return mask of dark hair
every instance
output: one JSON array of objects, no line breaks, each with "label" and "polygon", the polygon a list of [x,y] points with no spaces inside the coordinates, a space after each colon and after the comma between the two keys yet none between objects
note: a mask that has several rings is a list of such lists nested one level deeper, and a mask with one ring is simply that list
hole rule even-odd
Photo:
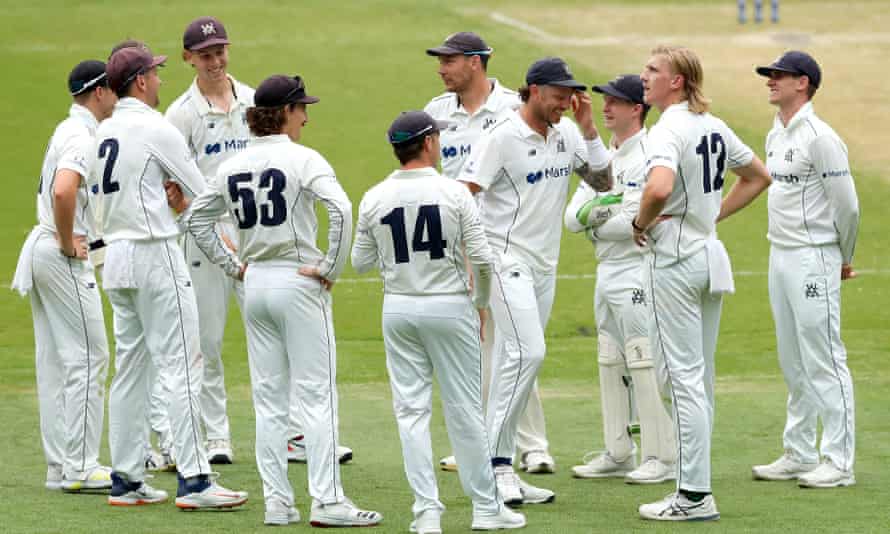
[{"label": "dark hair", "polygon": [[640,120],[641,126],[645,126],[645,124],[646,118],[650,109],[650,107],[646,105],[642,105],[642,110],[640,116]]},{"label": "dark hair", "polygon": [[520,98],[522,102],[528,102],[530,95],[530,90],[528,86],[524,85],[517,89]]},{"label": "dark hair", "polygon": [[293,104],[274,108],[256,107],[249,107],[246,116],[247,122],[250,130],[254,135],[259,137],[273,135],[281,133],[286,120],[285,111],[292,108]]},{"label": "dark hair", "polygon": [[393,151],[399,162],[403,165],[418,158],[424,149],[425,141],[429,136],[434,134],[429,134],[414,139],[407,142],[393,145]]},{"label": "dark hair", "polygon": [[808,82],[807,91],[807,97],[811,100],[815,94],[818,88],[818,87],[814,85],[811,79],[807,76]]},{"label": "dark hair", "polygon": [[132,86],[136,79],[135,75],[134,77],[125,84],[116,90],[115,92],[118,98],[124,98],[130,96],[130,90]]},{"label": "dark hair", "polygon": [[490,54],[483,54],[485,55],[480,54],[479,56],[481,64],[483,68],[483,71],[487,71],[487,65],[490,58]]}]

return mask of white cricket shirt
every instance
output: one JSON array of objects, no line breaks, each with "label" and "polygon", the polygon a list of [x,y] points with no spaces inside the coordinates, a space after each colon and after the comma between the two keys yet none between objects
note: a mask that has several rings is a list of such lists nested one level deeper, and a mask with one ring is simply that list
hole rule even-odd
[{"label": "white cricket shirt", "polygon": [[[613,188],[608,194],[623,194],[620,209],[617,213],[593,232],[597,259],[601,262],[616,262],[634,259],[638,261],[645,249],[637,246],[633,240],[631,221],[638,214],[643,189],[646,182],[646,140],[647,130],[645,127],[626,140],[617,149],[611,144],[611,160],[612,172],[615,182]],[[570,232],[579,232],[585,229],[577,219],[576,214],[586,202],[595,198],[598,193],[583,180],[579,184],[566,210],[565,223]]]},{"label": "white cricket shirt", "polygon": [[452,92],[445,93],[433,99],[425,106],[424,111],[435,119],[450,122],[450,127],[440,133],[442,175],[455,179],[472,152],[473,147],[477,142],[482,134],[487,132],[507,111],[519,109],[520,99],[516,92],[503,87],[496,79],[490,79],[491,91],[483,105],[472,115],[464,108],[457,94]]},{"label": "white cricket shirt", "polygon": [[356,239],[352,253],[352,264],[359,273],[378,266],[384,279],[384,293],[411,295],[466,294],[469,287],[463,259],[463,246],[471,265],[487,265],[491,263],[491,251],[479,218],[477,206],[465,185],[454,180],[446,179],[430,166],[422,169],[397,170],[367,192],[360,203]]},{"label": "white cricket shirt", "polygon": [[78,173],[82,178],[76,197],[76,204],[73,228],[74,235],[88,235],[91,239],[96,236],[92,214],[89,210],[89,197],[86,182],[89,167],[90,155],[93,150],[95,133],[99,123],[88,109],[74,102],[69,109],[69,116],[57,126],[48,144],[41,171],[37,197],[37,212],[38,224],[50,232],[56,232],[53,207],[54,183],[55,175],[58,170],[65,169]]},{"label": "white cricket shirt", "polygon": [[180,96],[168,107],[165,116],[184,136],[203,175],[209,178],[215,176],[220,164],[236,153],[246,148],[251,137],[246,118],[247,108],[253,106],[253,89],[229,76],[234,97],[231,109],[227,112],[212,106],[208,100],[201,92],[195,79],[187,91]]},{"label": "white cricket shirt", "polygon": [[180,132],[164,119],[163,115],[136,98],[126,97],[118,101],[110,118],[102,121],[97,130],[88,183],[91,188],[97,188],[104,209],[102,234],[106,243],[122,240],[149,240],[166,239],[178,236],[180,232],[173,212],[168,205],[164,185],[168,179],[178,183],[186,197],[193,198],[205,188],[205,180],[195,163],[191,152]]},{"label": "white cricket shirt", "polygon": [[817,246],[836,243],[840,245],[843,263],[852,263],[858,231],[859,219],[858,201],[848,160],[847,147],[831,127],[816,116],[812,104],[807,102],[784,127],[778,115],[766,139],[767,167],[774,181],[768,191],[769,224],[767,237],[771,243],[785,247]]},{"label": "white cricket shirt", "polygon": [[[325,278],[335,280],[342,270],[348,256],[352,227],[352,210],[350,201],[337,180],[334,171],[325,159],[313,149],[294,143],[284,134],[255,137],[246,149],[235,155],[221,165],[215,178],[210,181],[207,191],[195,199],[180,219],[181,226],[195,237],[196,242],[210,259],[219,264],[230,274],[235,267],[232,258],[214,230],[214,224],[221,214],[228,212],[237,227],[240,245],[238,252],[241,262],[248,264],[269,261],[294,263],[295,269],[302,266],[317,267]],[[325,254],[317,246],[317,221],[315,201],[325,204],[329,219],[328,238],[329,250]]]},{"label": "white cricket shirt", "polygon": [[566,204],[571,174],[585,165],[594,170],[604,169],[609,164],[609,154],[599,137],[592,141],[585,141],[575,123],[567,119],[549,127],[545,138],[530,128],[517,111],[510,111],[480,140],[471,157],[459,175],[459,181],[477,184],[482,190],[482,222],[497,262],[503,263],[504,255],[542,272],[555,272],[559,254],[563,211]]},{"label": "white cricket shirt", "polygon": [[750,164],[755,155],[723,121],[708,113],[692,113],[688,107],[688,101],[667,107],[650,131],[648,137],[648,158],[646,168],[647,177],[651,169],[658,166],[669,168],[676,174],[673,190],[662,212],[672,217],[659,223],[650,230],[656,265],[661,267],[673,264],[696,253],[704,247],[706,239],[714,233],[721,203],[724,177],[727,170]]}]

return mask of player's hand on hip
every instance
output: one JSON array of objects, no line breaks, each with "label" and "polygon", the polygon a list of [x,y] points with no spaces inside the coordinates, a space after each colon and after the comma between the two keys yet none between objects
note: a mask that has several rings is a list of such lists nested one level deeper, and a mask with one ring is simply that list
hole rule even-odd
[{"label": "player's hand on hip", "polygon": [[479,329],[480,337],[480,341],[485,341],[485,326],[488,320],[488,312],[487,308],[476,308],[479,315],[479,322],[480,326]]},{"label": "player's hand on hip", "polygon": [[322,276],[318,268],[316,267],[303,266],[298,270],[299,274],[304,276],[318,280],[324,288],[325,290],[330,291],[334,284],[334,282]]},{"label": "player's hand on hip", "polygon": [[177,183],[170,180],[163,182],[168,204],[172,209],[178,213],[182,213],[187,208],[188,204],[183,193],[181,188]]},{"label": "player's hand on hip", "polygon": [[853,268],[852,264],[842,264],[841,269],[841,280],[847,280],[855,278],[859,275]]},{"label": "player's hand on hip", "polygon": [[237,278],[239,281],[243,281],[244,279],[248,264],[244,263],[246,264],[242,264],[241,268],[238,274]]},{"label": "player's hand on hip", "polygon": [[81,235],[73,236],[70,248],[66,248],[63,244],[59,246],[63,255],[69,258],[86,259],[88,254],[88,247],[86,237]]}]

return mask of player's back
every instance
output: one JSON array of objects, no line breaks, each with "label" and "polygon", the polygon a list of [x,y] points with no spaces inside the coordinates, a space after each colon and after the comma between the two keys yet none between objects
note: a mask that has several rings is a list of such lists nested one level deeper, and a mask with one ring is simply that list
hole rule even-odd
[{"label": "player's back", "polygon": [[336,209],[338,204],[313,192],[318,189],[318,180],[336,180],[333,169],[319,153],[307,147],[294,143],[284,134],[254,138],[246,149],[238,153],[222,164],[215,179],[223,181],[215,186],[220,190],[237,225],[241,247],[238,254],[244,263],[267,261],[283,261],[301,265],[316,265],[324,256],[316,244],[317,231],[315,201],[321,201]]},{"label": "player's back", "polygon": [[667,108],[649,134],[647,171],[657,166],[672,168],[676,175],[673,190],[662,212],[671,217],[655,226],[651,232],[654,243],[653,248],[658,266],[667,265],[691,256],[703,248],[706,240],[715,233],[716,219],[720,210],[725,174],[728,169],[749,164],[754,154],[722,120],[708,113],[694,113],[688,110],[687,101]]},{"label": "player's back", "polygon": [[463,184],[443,177],[432,167],[395,171],[365,194],[360,209],[359,232],[367,232],[369,238],[376,243],[379,265],[384,282],[384,291],[389,294],[424,295],[467,293],[468,287],[462,249],[465,229],[475,220],[478,227],[478,217],[472,196]]}]

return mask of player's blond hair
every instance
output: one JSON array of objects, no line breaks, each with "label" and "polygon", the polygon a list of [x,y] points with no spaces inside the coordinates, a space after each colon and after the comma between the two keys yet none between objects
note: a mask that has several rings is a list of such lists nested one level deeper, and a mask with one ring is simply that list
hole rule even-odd
[{"label": "player's blond hair", "polygon": [[696,53],[688,48],[684,47],[660,45],[653,49],[651,55],[665,57],[673,74],[681,75],[684,79],[684,91],[690,110],[695,113],[704,113],[709,110],[710,100],[704,96],[702,89],[703,85],[703,71],[701,63]]}]

